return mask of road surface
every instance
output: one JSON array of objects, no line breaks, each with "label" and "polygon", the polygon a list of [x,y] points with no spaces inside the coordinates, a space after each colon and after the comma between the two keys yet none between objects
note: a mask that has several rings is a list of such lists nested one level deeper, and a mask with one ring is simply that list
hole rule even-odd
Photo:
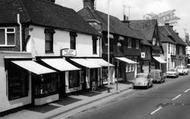
[{"label": "road surface", "polygon": [[165,83],[161,84],[155,84],[152,88],[145,90],[147,89],[137,89],[133,90],[131,94],[125,94],[100,105],[94,106],[88,109],[81,111],[80,113],[74,114],[66,118],[71,119],[190,119],[190,75],[186,76],[181,76],[178,78],[171,78],[167,79]]}]

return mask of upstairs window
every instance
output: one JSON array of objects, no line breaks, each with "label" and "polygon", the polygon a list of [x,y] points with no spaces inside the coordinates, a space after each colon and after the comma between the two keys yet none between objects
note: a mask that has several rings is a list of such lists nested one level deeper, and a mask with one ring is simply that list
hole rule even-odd
[{"label": "upstairs window", "polygon": [[139,49],[139,44],[140,46],[139,41],[139,40],[136,40],[136,49]]},{"label": "upstairs window", "polygon": [[45,52],[48,53],[53,53],[53,42],[54,36],[53,38],[55,31],[52,29],[45,29]]},{"label": "upstairs window", "polygon": [[97,40],[98,40],[96,36],[93,36],[92,41],[93,44],[92,45],[93,54],[97,54]]},{"label": "upstairs window", "polygon": [[128,38],[128,48],[132,48],[132,39],[130,38]]},{"label": "upstairs window", "polygon": [[16,39],[15,41],[16,37],[15,32],[15,28],[0,28],[0,46],[13,46],[17,43],[15,43]]},{"label": "upstairs window", "polygon": [[70,49],[76,49],[76,40],[77,34],[74,32],[70,32]]}]

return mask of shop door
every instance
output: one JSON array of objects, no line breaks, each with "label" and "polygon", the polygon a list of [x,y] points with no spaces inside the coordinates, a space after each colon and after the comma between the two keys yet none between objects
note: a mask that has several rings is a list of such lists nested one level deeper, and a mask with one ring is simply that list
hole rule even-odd
[{"label": "shop door", "polygon": [[90,86],[92,90],[96,90],[98,81],[98,69],[90,69]]},{"label": "shop door", "polygon": [[59,78],[58,82],[58,86],[59,90],[58,88],[59,92],[60,98],[64,97],[66,95],[65,82],[65,72],[61,72],[60,71],[59,76],[58,80]]}]

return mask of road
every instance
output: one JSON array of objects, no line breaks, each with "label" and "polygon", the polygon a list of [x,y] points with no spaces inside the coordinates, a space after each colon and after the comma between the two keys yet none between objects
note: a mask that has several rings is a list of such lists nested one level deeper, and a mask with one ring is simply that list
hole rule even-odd
[{"label": "road", "polygon": [[102,104],[94,106],[81,112],[68,117],[68,119],[190,119],[190,75],[186,76],[181,76],[178,78],[173,78],[167,79],[165,83],[161,84],[155,84],[152,88],[145,90],[147,89],[140,89],[132,90],[129,95],[127,93]]}]

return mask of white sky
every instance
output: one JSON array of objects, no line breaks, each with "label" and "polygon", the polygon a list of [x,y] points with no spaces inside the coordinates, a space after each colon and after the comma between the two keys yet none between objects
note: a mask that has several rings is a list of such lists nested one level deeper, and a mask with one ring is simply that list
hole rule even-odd
[{"label": "white sky", "polygon": [[[128,15],[130,10],[130,18],[131,19],[133,20],[138,19],[143,19],[143,15],[147,14],[148,13],[156,13],[156,14],[169,10],[176,9],[176,16],[180,17],[181,18],[178,22],[178,24],[173,28],[179,32],[181,37],[183,38],[184,36],[184,29],[188,29],[187,30],[188,33],[190,30],[190,23],[189,25],[190,16],[188,13],[190,10],[190,0],[110,0],[110,14],[119,18],[120,19],[122,19],[123,13],[123,7],[125,4],[126,8],[126,12]],[[56,4],[57,3],[63,6],[74,9],[76,11],[82,9],[83,5],[82,0],[56,0]],[[100,11],[107,12],[107,8],[108,8],[107,4],[108,0],[96,0],[96,9]],[[128,7],[130,6],[131,7],[129,11]]]}]

